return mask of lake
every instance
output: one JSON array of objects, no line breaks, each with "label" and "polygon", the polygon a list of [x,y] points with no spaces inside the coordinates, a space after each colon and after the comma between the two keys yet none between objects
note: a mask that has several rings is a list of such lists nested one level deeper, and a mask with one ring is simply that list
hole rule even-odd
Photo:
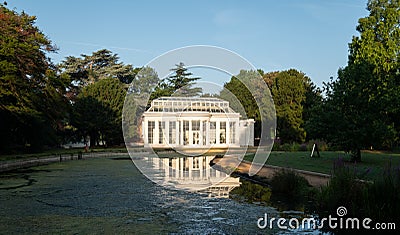
[{"label": "lake", "polygon": [[135,166],[128,156],[123,157],[86,159],[75,161],[69,161],[14,171],[0,174],[0,215],[1,219],[0,231],[7,234],[12,233],[64,233],[84,234],[91,233],[170,234],[250,234],[283,232],[298,233],[302,230],[284,231],[257,228],[257,220],[266,213],[270,216],[304,216],[303,212],[297,211],[279,211],[273,207],[256,203],[249,203],[242,200],[233,200],[229,198],[210,197],[206,195],[165,188],[147,179]]}]

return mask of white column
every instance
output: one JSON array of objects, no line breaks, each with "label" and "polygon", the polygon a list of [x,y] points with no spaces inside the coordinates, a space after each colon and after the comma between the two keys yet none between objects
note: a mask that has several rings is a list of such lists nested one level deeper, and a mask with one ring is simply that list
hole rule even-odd
[{"label": "white column", "polygon": [[206,145],[209,146],[210,144],[210,123],[208,120],[206,123]]},{"label": "white column", "polygon": [[163,163],[163,167],[166,180],[167,179],[169,179],[169,160],[168,158],[164,158],[162,159]]},{"label": "white column", "polygon": [[203,144],[203,122],[201,119],[200,124],[200,133],[199,137],[201,138],[199,138],[200,146],[204,145]]},{"label": "white column", "polygon": [[235,123],[235,139],[236,137],[235,144],[239,146],[240,146],[240,139],[239,124],[239,119],[237,119]]},{"label": "white column", "polygon": [[179,123],[180,125],[179,121],[176,121],[176,126],[175,124],[176,129],[175,127],[176,134],[175,139],[176,137],[176,145],[179,145],[180,135],[180,129],[179,131],[180,126]]},{"label": "white column", "polygon": [[205,170],[203,166],[203,158],[201,155],[199,158],[199,162],[200,176],[200,181],[203,177],[203,171]]},{"label": "white column", "polygon": [[206,169],[205,173],[206,171],[206,179],[209,179],[210,177],[210,173],[213,168],[209,166],[210,158],[209,156],[206,156],[206,166],[205,171]]},{"label": "white column", "polygon": [[217,121],[216,124],[216,143],[217,145],[220,144],[220,121]]},{"label": "white column", "polygon": [[174,169],[174,176],[177,180],[179,177],[179,158],[174,158],[172,161],[172,169]]},{"label": "white column", "polygon": [[226,131],[225,129],[226,135],[226,140],[225,140],[227,145],[230,145],[230,121],[229,117],[226,121]]},{"label": "white column", "polygon": [[143,127],[142,133],[143,131],[144,145],[148,145],[149,144],[148,141],[148,122],[147,118],[144,118],[143,122],[143,126],[142,129]]},{"label": "white column", "polygon": [[183,128],[183,120],[180,120],[180,126],[179,124],[180,132],[180,145],[183,146],[184,145],[183,136],[183,131],[184,133]]},{"label": "white column", "polygon": [[192,120],[189,120],[189,145],[193,145],[193,140],[192,125]]},{"label": "white column", "polygon": [[189,178],[191,181],[192,177],[192,173],[193,165],[193,161],[194,159],[193,158],[189,158]]},{"label": "white column", "polygon": [[155,144],[159,144],[159,122],[157,119],[155,122],[155,129],[153,133],[154,137],[153,135],[153,143]]},{"label": "white column", "polygon": [[179,160],[179,178],[183,178],[183,157],[180,157]]},{"label": "white column", "polygon": [[165,122],[165,130],[164,132],[166,144],[165,142],[166,147],[167,146],[169,146],[169,122],[167,119]]}]

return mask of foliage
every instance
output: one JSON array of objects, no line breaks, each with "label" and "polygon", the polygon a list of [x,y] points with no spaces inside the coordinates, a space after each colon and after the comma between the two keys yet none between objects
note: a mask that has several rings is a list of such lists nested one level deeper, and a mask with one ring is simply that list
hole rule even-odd
[{"label": "foliage", "polygon": [[333,80],[325,85],[326,98],[322,104],[316,107],[308,125],[315,136],[326,140],[352,153],[353,161],[361,161],[361,154],[360,149],[370,148],[377,149],[389,149],[399,143],[400,124],[398,117],[400,113],[400,75],[399,68],[400,34],[400,1],[373,0],[368,2],[369,16],[360,19],[357,28],[360,34],[359,38],[354,36],[349,46],[350,53],[347,67],[339,70],[337,80]]},{"label": "foliage", "polygon": [[119,62],[119,58],[117,54],[114,54],[110,51],[106,49],[101,49],[89,55],[82,54],[81,57],[68,56],[65,60],[61,62],[58,66],[63,73],[69,75],[75,88],[74,92],[79,93],[80,88],[96,82],[102,79],[109,78],[113,78],[118,79],[121,83],[129,84],[133,81],[138,70],[133,68],[132,65],[126,65],[121,62]]},{"label": "foliage", "polygon": [[54,52],[56,49],[51,42],[35,25],[36,17],[10,10],[0,4],[0,120],[0,149],[3,151],[10,151],[14,149],[25,149],[31,151],[38,151],[45,145],[56,145],[58,138],[57,134],[62,129],[65,112],[68,108],[64,95],[66,83],[65,77],[57,75],[50,61],[45,54],[48,52]]},{"label": "foliage", "polygon": [[[242,117],[255,118],[255,137],[259,138],[261,134],[261,117],[259,108],[253,95],[259,90],[255,84],[248,88],[252,89],[252,93],[241,81],[246,81],[252,79],[253,83],[259,82],[263,80],[271,91],[272,96],[276,110],[271,109],[270,105],[264,105],[261,110],[266,118],[271,118],[271,113],[276,111],[277,125],[277,135],[282,143],[300,142],[304,142],[306,138],[306,132],[303,123],[309,118],[312,107],[318,104],[322,101],[321,92],[311,81],[305,74],[293,69],[285,71],[265,73],[261,70],[257,71],[242,71],[236,76],[232,77],[230,81],[224,84],[224,89],[221,93],[221,98],[229,97],[226,93],[225,89],[234,94],[244,108],[246,115]],[[228,99],[235,110],[235,100]],[[271,92],[263,90],[264,93]],[[269,100],[263,103],[269,103]],[[258,74],[261,73],[262,77]]]},{"label": "foliage", "polygon": [[398,219],[398,213],[400,209],[400,206],[398,202],[400,199],[400,166],[393,166],[390,160],[385,167],[382,175],[380,179],[379,179],[369,186],[366,193],[368,202],[366,209],[366,213],[369,215],[373,215],[376,218],[383,221],[392,221],[394,217]]},{"label": "foliage", "polygon": [[150,100],[152,100],[162,96],[188,96],[186,97],[199,96],[203,90],[199,87],[192,87],[195,83],[196,80],[201,79],[198,77],[190,77],[193,75],[185,66],[183,62],[178,63],[174,66],[176,67],[169,70],[173,72],[169,77],[161,81],[155,89],[151,95]]},{"label": "foliage", "polygon": [[235,197],[236,195],[240,196],[240,200],[241,199],[251,203],[256,202],[262,202],[267,203],[270,201],[271,193],[272,193],[270,188],[257,184],[250,182],[246,180],[241,180],[241,184],[240,187],[234,188],[230,193],[230,197]]},{"label": "foliage", "polygon": [[270,181],[273,193],[278,193],[283,195],[288,198],[299,198],[306,193],[309,185],[308,184],[307,180],[303,177],[299,176],[297,173],[292,170],[281,170],[276,172]]},{"label": "foliage", "polygon": [[130,142],[139,142],[141,138],[142,134],[142,130],[141,121],[142,115],[146,109],[150,106],[151,101],[150,99],[152,94],[160,81],[158,75],[154,69],[149,67],[144,67],[139,70],[134,79],[129,86],[125,99],[123,112],[122,125],[124,132],[125,141]]},{"label": "foliage", "polygon": [[[230,81],[224,84],[224,88],[220,93],[220,97],[229,101],[232,108],[238,112],[246,112],[241,114],[243,118],[251,118],[255,120],[254,134],[255,138],[261,138],[262,124],[266,130],[270,130],[274,129],[275,122],[274,124],[275,111],[269,89],[265,90],[267,87],[260,74],[263,71],[241,70],[238,75],[232,77]],[[268,133],[263,134],[268,138],[263,138],[260,140],[267,139],[271,139],[275,133]],[[232,94],[236,97],[234,98],[229,94]],[[263,116],[264,120],[260,120]]]},{"label": "foliage", "polygon": [[328,150],[328,146],[326,142],[325,141],[317,140],[311,140],[307,142],[300,144],[296,143],[296,142],[280,144],[282,143],[278,140],[276,140],[273,147],[272,151],[276,151],[295,152],[311,152],[314,144],[317,144],[319,152],[320,151],[326,151]]},{"label": "foliage", "polygon": [[[234,109],[237,112],[242,111],[246,112],[240,114],[245,118],[252,118],[259,122],[260,118],[259,111],[255,100],[251,93],[241,81],[235,76],[233,76],[230,81],[224,84],[224,89],[220,92],[220,97],[230,102],[230,107]],[[233,94],[237,99],[233,99],[229,94]],[[254,134],[258,137],[259,137],[259,134]],[[239,101],[239,103],[235,101]],[[260,131],[255,131],[258,132]]]},{"label": "foliage", "polygon": [[358,180],[359,173],[354,166],[347,166],[345,162],[341,159],[337,159],[334,163],[334,167],[333,176],[327,186],[322,188],[317,197],[317,208],[321,217],[325,217],[329,215],[335,215],[336,211],[339,206],[345,206],[348,212],[346,216],[356,218],[370,218],[375,221],[398,222],[398,212],[400,208],[398,202],[400,199],[400,172],[399,167],[394,168],[389,162],[381,176],[373,182],[365,182]]},{"label": "foliage", "polygon": [[[276,108],[277,122],[277,135],[283,143],[298,142],[304,142],[306,137],[306,132],[303,126],[304,121],[303,120],[304,105],[306,102],[306,94],[313,89],[313,85],[310,80],[305,74],[293,69],[292,69],[278,73],[272,82],[272,93]],[[307,104],[308,108],[312,104]]]},{"label": "foliage", "polygon": [[84,87],[73,106],[72,124],[78,129],[78,133],[83,137],[90,136],[91,146],[92,147],[99,144],[99,140],[104,140],[107,146],[119,144],[123,142],[122,138],[121,121],[122,112],[126,91],[124,87],[120,81],[112,78],[103,79],[93,84]]}]

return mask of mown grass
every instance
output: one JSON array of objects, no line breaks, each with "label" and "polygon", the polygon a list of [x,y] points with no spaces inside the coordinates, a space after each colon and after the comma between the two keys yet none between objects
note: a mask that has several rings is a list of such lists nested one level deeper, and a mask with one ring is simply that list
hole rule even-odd
[{"label": "mown grass", "polygon": [[[350,156],[342,152],[336,152],[328,151],[320,152],[321,157],[310,157],[310,152],[276,152],[272,151],[266,163],[266,164],[271,165],[291,168],[316,172],[328,174],[332,174],[333,162],[339,158],[343,158],[347,165],[353,167],[360,179],[371,180],[379,178],[383,174],[384,168],[390,161],[393,166],[400,166],[400,154],[398,153],[366,152],[362,152],[362,163],[350,163]],[[251,153],[246,155],[244,159],[250,161],[254,158],[254,154]]]}]

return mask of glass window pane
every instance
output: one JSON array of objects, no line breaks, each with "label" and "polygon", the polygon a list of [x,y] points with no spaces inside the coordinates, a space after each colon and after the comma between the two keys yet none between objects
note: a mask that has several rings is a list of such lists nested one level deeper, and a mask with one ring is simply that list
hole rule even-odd
[{"label": "glass window pane", "polygon": [[215,144],[216,142],[216,122],[210,122],[210,132],[209,134],[210,144]]},{"label": "glass window pane", "polygon": [[148,121],[148,131],[147,129],[148,137],[148,142],[149,144],[153,144],[154,137],[155,127],[155,121]]}]

